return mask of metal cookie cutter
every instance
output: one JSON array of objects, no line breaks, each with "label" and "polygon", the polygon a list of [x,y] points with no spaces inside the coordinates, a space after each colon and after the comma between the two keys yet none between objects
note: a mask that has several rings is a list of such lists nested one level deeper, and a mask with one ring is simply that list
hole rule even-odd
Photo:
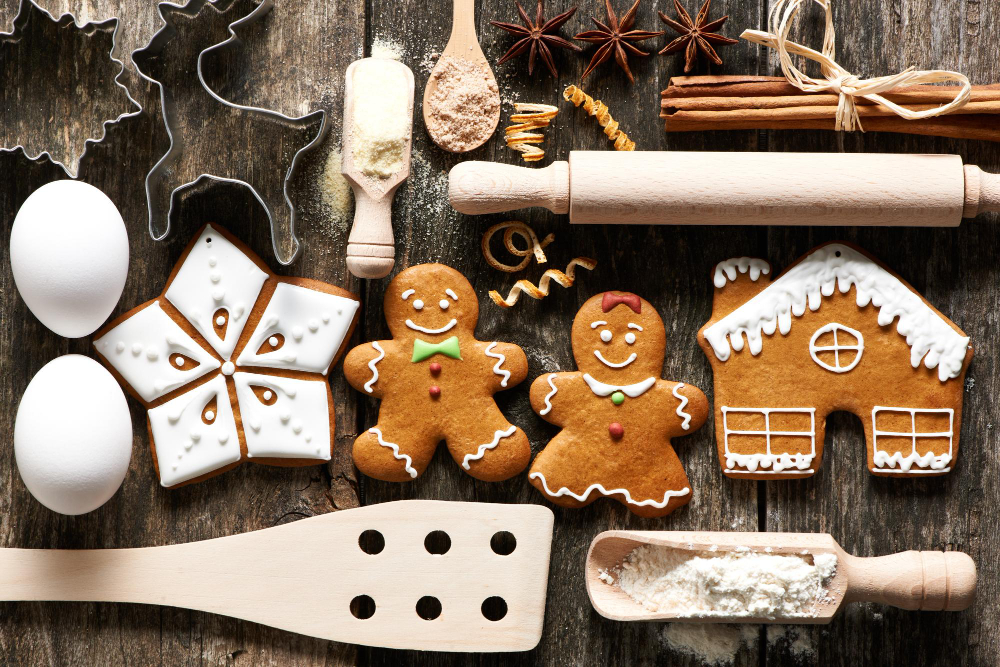
[{"label": "metal cookie cutter", "polygon": [[[132,52],[133,61],[141,76],[159,87],[163,117],[170,140],[170,148],[146,176],[150,234],[155,241],[168,237],[177,194],[205,179],[238,183],[248,187],[266,211],[269,220],[275,257],[283,265],[292,264],[302,248],[295,234],[296,210],[288,195],[288,187],[303,154],[321,142],[327,130],[326,113],[322,109],[299,118],[289,117],[274,111],[235,104],[220,97],[205,82],[202,69],[203,58],[210,52],[242,42],[235,31],[262,18],[273,8],[273,0],[264,0],[241,19],[231,22],[224,17],[239,4],[254,5],[246,0],[236,0],[223,9],[208,0],[191,0],[184,6],[165,2],[157,6],[163,25],[144,48]],[[221,28],[220,21],[224,21],[229,38],[221,42],[213,41],[198,53],[195,69],[198,78],[191,77],[191,65],[169,51],[192,41],[215,39]],[[277,146],[274,155],[265,155],[257,148],[264,145]],[[212,143],[204,137],[225,132],[225,140]],[[253,161],[243,152],[252,147]],[[234,150],[219,151],[220,144]],[[278,167],[285,166],[283,176]]]},{"label": "metal cookie cutter", "polygon": [[[112,34],[112,45],[108,55],[110,61],[120,67],[113,78],[114,84],[124,92],[126,97],[137,110],[120,114],[116,118],[103,121],[101,125],[101,136],[85,138],[83,151],[68,164],[56,159],[48,150],[43,150],[35,155],[30,155],[28,147],[23,143],[8,147],[0,145],[0,153],[21,151],[31,161],[45,158],[57,165],[71,178],[77,178],[80,165],[91,145],[99,143],[106,137],[108,127],[121,121],[126,118],[138,115],[142,112],[142,107],[131,95],[126,86],[119,81],[124,69],[124,64],[113,56],[117,43],[119,21],[116,17],[99,22],[78,23],[75,16],[69,13],[64,14],[57,18],[31,0],[21,0],[11,32],[0,32],[0,47],[5,43],[17,42],[23,37],[23,33],[33,15],[46,18],[56,24],[58,28],[63,28],[71,24],[89,38],[97,32],[106,32],[110,30]],[[47,109],[36,109],[21,117],[42,124],[50,120],[47,116]],[[14,104],[7,104],[5,98],[6,93],[17,93],[13,86],[3,85],[0,89],[0,103],[10,109]]]}]

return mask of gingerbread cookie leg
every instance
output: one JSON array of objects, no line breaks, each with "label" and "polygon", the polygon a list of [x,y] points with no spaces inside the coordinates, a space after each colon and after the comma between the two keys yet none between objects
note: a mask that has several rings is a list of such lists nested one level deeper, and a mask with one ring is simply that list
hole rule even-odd
[{"label": "gingerbread cookie leg", "polygon": [[527,466],[531,458],[530,442],[523,431],[508,422],[491,399],[488,405],[483,405],[477,412],[476,425],[462,424],[453,433],[446,436],[447,447],[453,458],[466,471],[475,478],[485,481],[502,481],[515,476]]},{"label": "gingerbread cookie leg", "polygon": [[412,422],[404,423],[403,417],[391,418],[399,413],[382,410],[379,422],[356,439],[353,448],[353,458],[359,470],[367,476],[386,481],[404,482],[413,480],[423,472],[433,457],[440,435],[423,425]]}]

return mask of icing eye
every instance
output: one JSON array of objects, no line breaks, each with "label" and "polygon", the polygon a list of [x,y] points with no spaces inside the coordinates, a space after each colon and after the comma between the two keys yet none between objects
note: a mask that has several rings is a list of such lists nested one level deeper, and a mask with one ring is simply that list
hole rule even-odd
[{"label": "icing eye", "polygon": [[636,339],[635,333],[629,332],[625,334],[625,340],[627,344],[631,345],[635,343]]},{"label": "icing eye", "polygon": [[424,304],[423,300],[418,299],[413,302],[413,306],[415,310],[419,311],[423,309],[424,305]]},{"label": "icing eye", "polygon": [[221,308],[213,313],[212,320],[213,329],[218,337],[224,340],[228,326],[229,316],[228,310],[224,308]]},{"label": "icing eye", "polygon": [[274,405],[276,403],[277,399],[274,393],[271,389],[264,387],[255,385],[251,385],[250,388],[261,403],[268,406]]},{"label": "icing eye", "polygon": [[447,310],[450,306],[450,302],[445,299],[442,299],[439,303],[440,308],[443,310]]},{"label": "icing eye", "polygon": [[217,397],[213,397],[206,405],[203,409],[201,417],[203,423],[210,425],[214,422],[217,412]]},{"label": "icing eye", "polygon": [[285,341],[284,335],[277,333],[267,337],[257,350],[257,355],[265,354],[276,351],[282,347]]},{"label": "icing eye", "polygon": [[170,355],[169,360],[172,365],[179,370],[185,371],[190,370],[199,366],[199,364],[191,358],[179,353],[174,353]]},{"label": "icing eye", "polygon": [[605,329],[601,331],[600,336],[601,340],[606,343],[612,342],[613,335],[610,330]]}]

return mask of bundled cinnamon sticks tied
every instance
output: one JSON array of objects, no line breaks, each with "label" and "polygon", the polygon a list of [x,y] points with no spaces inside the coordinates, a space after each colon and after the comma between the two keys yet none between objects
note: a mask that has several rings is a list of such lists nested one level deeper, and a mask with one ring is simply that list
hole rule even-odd
[{"label": "bundled cinnamon sticks tied", "polygon": [[[784,77],[740,76],[673,77],[662,96],[660,117],[665,119],[666,132],[710,130],[779,129],[834,129],[839,98],[837,94],[807,93],[792,85]],[[978,140],[1000,141],[1000,84],[973,86],[970,101],[950,114],[916,120],[906,120],[888,109],[862,97],[855,98],[859,119],[864,130],[893,132]],[[882,95],[891,102],[902,104],[915,111],[937,107],[954,99],[957,86],[911,85],[898,87]]]}]

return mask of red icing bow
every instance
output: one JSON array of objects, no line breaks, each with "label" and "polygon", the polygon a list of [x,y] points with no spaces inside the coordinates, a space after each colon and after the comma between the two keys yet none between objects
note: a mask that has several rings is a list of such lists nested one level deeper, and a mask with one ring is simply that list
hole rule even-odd
[{"label": "red icing bow", "polygon": [[619,304],[625,304],[637,314],[641,314],[641,301],[639,296],[631,293],[617,294],[611,292],[607,292],[603,295],[602,304],[602,311],[606,313]]}]

